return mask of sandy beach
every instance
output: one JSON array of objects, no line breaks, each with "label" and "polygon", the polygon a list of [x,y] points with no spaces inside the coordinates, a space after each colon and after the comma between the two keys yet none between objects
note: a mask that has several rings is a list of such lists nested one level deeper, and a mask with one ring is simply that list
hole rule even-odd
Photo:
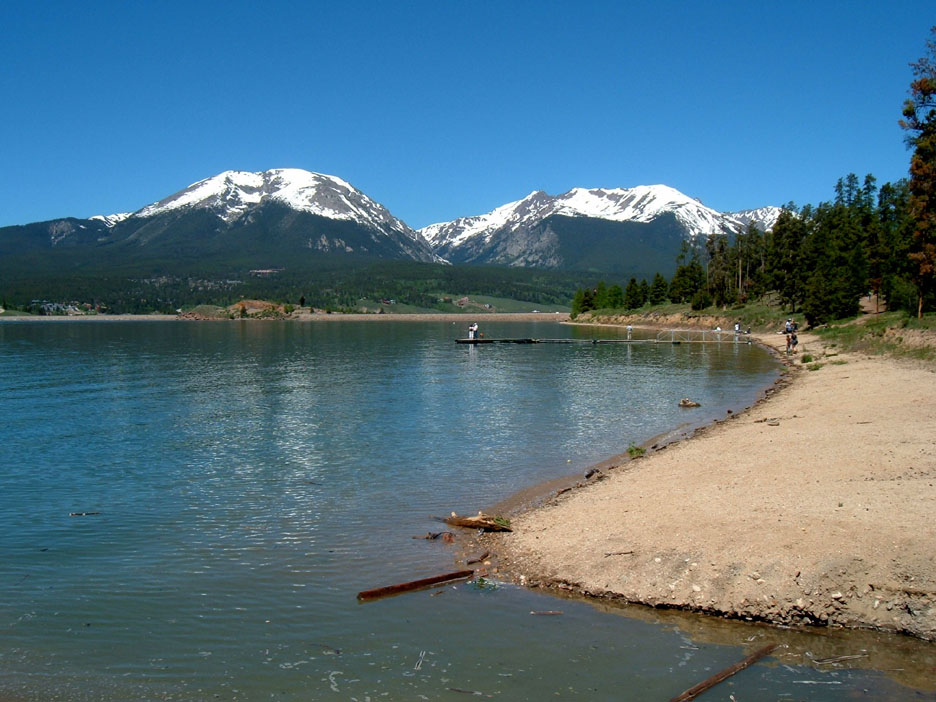
[{"label": "sandy beach", "polygon": [[[765,399],[746,412],[731,415],[685,440],[648,452],[646,456],[607,467],[581,487],[556,495],[537,508],[513,516],[513,533],[494,539],[501,569],[522,584],[659,607],[673,607],[738,618],[784,624],[809,624],[880,629],[936,640],[936,371],[911,362],[836,353],[808,334],[800,334],[800,353],[788,362],[788,370]],[[757,341],[778,349],[785,343],[782,335],[764,334]],[[824,365],[810,372],[799,360],[806,351]]]}]

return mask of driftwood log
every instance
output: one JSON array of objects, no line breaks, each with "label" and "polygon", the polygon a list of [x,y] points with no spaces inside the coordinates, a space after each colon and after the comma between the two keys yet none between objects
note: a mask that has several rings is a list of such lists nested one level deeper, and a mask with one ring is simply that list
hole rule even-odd
[{"label": "driftwood log", "polygon": [[512,531],[507,521],[501,518],[486,515],[480,512],[474,516],[461,516],[457,515],[453,512],[451,516],[444,519],[444,522],[452,526],[459,526],[468,528],[481,529],[488,531],[504,531],[508,532]]},{"label": "driftwood log", "polygon": [[462,570],[445,574],[399,584],[367,590],[358,593],[357,597],[359,601],[368,601],[402,593],[417,590],[452,581],[471,578],[474,574],[474,570]]},{"label": "driftwood log", "polygon": [[688,702],[712,687],[751,665],[772,652],[779,645],[775,644],[771,644],[762,648],[735,664],[723,670],[671,699],[670,702]]}]

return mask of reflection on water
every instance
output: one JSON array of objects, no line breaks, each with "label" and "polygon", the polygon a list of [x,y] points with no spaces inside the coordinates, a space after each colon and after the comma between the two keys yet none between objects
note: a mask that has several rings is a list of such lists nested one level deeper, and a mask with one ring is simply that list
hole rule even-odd
[{"label": "reflection on water", "polygon": [[[680,424],[705,422],[752,402],[777,371],[767,354],[747,345],[580,344],[466,347],[452,343],[462,324],[102,323],[0,325],[0,385],[4,441],[0,446],[0,507],[10,528],[0,531],[0,697],[17,700],[240,699],[464,699],[466,690],[522,701],[567,696],[590,700],[669,697],[737,659],[750,629],[697,617],[676,621],[654,611],[628,609],[622,618],[582,602],[562,603],[562,617],[530,617],[529,611],[557,608],[551,597],[505,585],[491,591],[463,584],[359,606],[354,596],[359,590],[451,570],[458,548],[414,537],[438,528],[429,515],[476,511],[530,485],[574,472]],[[899,699],[900,683],[925,687],[911,671],[926,647],[890,637],[905,674],[818,669],[796,647],[739,677],[732,691],[798,699],[843,699],[866,687],[883,699]],[[546,324],[489,324],[484,333],[499,337],[587,338],[593,331]],[[851,653],[857,637],[809,650],[814,656]],[[675,404],[684,395],[699,399],[703,408],[688,415]],[[887,671],[893,660],[868,656],[869,667]]]}]

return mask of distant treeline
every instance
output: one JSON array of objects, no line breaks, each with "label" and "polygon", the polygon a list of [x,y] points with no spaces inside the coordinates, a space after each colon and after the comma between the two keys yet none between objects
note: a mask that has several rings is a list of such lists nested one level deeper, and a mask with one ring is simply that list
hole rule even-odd
[{"label": "distant treeline", "polygon": [[[812,325],[857,314],[860,297],[869,293],[877,294],[890,308],[917,311],[919,286],[914,277],[918,267],[911,256],[914,246],[914,221],[910,215],[908,182],[904,180],[877,188],[875,177],[867,175],[862,184],[853,173],[836,183],[834,201],[799,208],[787,204],[771,231],[763,232],[753,225],[733,237],[714,235],[683,246],[673,277],[668,281],[658,273],[650,284],[632,278],[623,291],[619,285],[606,286],[602,281],[592,288],[579,289],[572,300],[573,315],[592,309],[613,308],[635,309],[647,304],[690,303],[692,309],[743,304],[775,292],[791,312],[801,311]],[[924,287],[923,309],[934,309],[933,289]]]},{"label": "distant treeline", "polygon": [[479,295],[524,301],[539,305],[567,305],[576,287],[582,284],[584,275],[529,269],[486,266],[453,266],[405,261],[370,262],[313,269],[276,271],[257,276],[246,270],[225,275],[215,273],[212,277],[132,274],[106,277],[92,276],[26,279],[4,282],[0,306],[42,313],[42,302],[81,303],[108,314],[168,312],[203,304],[229,306],[243,299],[261,299],[296,304],[302,299],[306,305],[333,311],[357,311],[363,300],[377,301],[391,299],[397,303],[428,309],[451,309],[452,296]]},{"label": "distant treeline", "polygon": [[924,56],[911,65],[913,76],[899,123],[907,132],[907,144],[913,148],[909,166],[909,179],[877,187],[875,178],[868,174],[862,183],[853,173],[837,182],[833,201],[800,208],[788,204],[769,233],[752,226],[732,238],[717,234],[682,249],[674,275],[668,283],[658,274],[651,285],[631,279],[625,289],[601,284],[575,292],[572,314],[594,309],[622,307],[632,309],[648,303],[690,302],[693,309],[744,303],[774,291],[792,312],[801,311],[812,326],[858,313],[860,296],[873,292],[892,309],[907,309],[922,317],[923,312],[936,309],[936,27],[932,27]]}]

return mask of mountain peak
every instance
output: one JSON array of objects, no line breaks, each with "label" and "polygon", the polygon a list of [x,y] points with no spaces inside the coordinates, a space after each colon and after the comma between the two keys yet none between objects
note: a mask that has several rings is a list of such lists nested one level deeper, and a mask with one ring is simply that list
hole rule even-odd
[{"label": "mountain peak", "polygon": [[188,207],[210,209],[227,222],[233,221],[249,210],[267,201],[278,201],[294,209],[335,219],[344,219],[367,223],[376,219],[385,224],[396,220],[382,207],[342,179],[334,176],[293,168],[283,168],[257,172],[230,170],[194,183],[183,190],[138,211],[135,216],[148,217]]},{"label": "mountain peak", "polygon": [[[486,214],[461,218],[448,222],[431,225],[419,231],[442,256],[456,260],[470,251],[471,261],[488,256],[482,251],[496,239],[500,240],[522,231],[528,231],[553,215],[576,218],[589,218],[614,222],[650,223],[664,215],[672,214],[689,237],[734,231],[741,228],[741,222],[705,206],[700,202],[669,186],[657,184],[623,188],[591,188],[575,187],[560,195],[552,196],[542,191],[535,191],[523,199],[503,205]],[[498,255],[497,263],[512,263],[511,254]],[[517,250],[516,246],[503,245],[501,249]]]}]

